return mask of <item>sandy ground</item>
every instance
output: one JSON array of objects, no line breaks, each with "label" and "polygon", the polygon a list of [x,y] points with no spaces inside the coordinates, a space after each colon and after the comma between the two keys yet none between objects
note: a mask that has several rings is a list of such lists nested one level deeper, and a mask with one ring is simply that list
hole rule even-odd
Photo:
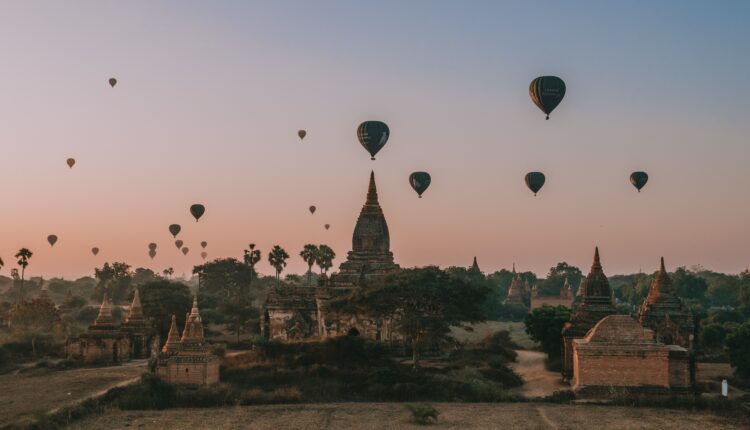
[{"label": "sandy ground", "polygon": [[0,375],[0,426],[31,417],[36,413],[44,412],[71,405],[106,391],[115,386],[138,378],[146,369],[146,360],[133,362],[120,366],[97,368],[87,368],[62,371],[52,371],[44,369],[37,369],[27,372],[14,374]]},{"label": "sandy ground", "polygon": [[516,363],[511,363],[510,367],[523,378],[524,382],[522,386],[509,390],[510,394],[519,394],[527,398],[542,397],[549,395],[556,391],[570,389],[568,385],[563,384],[559,373],[546,370],[544,366],[544,362],[546,355],[542,352],[537,351],[517,350],[518,355]]},{"label": "sandy ground", "polygon": [[524,349],[534,349],[538,345],[531,340],[525,332],[525,326],[523,322],[510,322],[488,321],[483,323],[472,325],[472,331],[467,331],[462,328],[456,327],[452,327],[452,335],[458,340],[464,342],[474,342],[480,340],[489,335],[501,330],[505,330],[509,331],[511,339]]},{"label": "sandy ground", "polygon": [[[309,429],[370,429],[409,429],[426,428],[409,423],[410,415],[400,403],[348,403],[341,404],[281,405],[203,409],[182,409],[163,411],[113,411],[72,424],[68,429],[157,429],[161,430],[206,429],[252,429],[256,430]],[[428,428],[443,429],[601,429],[614,430],[637,429],[676,429],[687,430],[724,429],[728,430],[748,428],[748,424],[732,417],[725,417],[704,413],[657,409],[586,405],[563,405],[524,403],[475,404],[448,403],[434,405],[440,412],[439,424]]]}]

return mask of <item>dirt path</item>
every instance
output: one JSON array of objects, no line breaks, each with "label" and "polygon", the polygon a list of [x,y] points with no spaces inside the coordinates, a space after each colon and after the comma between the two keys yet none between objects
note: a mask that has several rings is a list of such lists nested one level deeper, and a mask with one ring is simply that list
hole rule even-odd
[{"label": "dirt path", "polygon": [[560,374],[546,370],[544,364],[546,356],[543,352],[524,350],[518,350],[517,362],[510,365],[511,368],[523,378],[525,384],[520,387],[510,390],[510,394],[519,394],[528,398],[539,397],[543,397],[551,394],[555,391],[562,390],[569,388],[560,381]]}]

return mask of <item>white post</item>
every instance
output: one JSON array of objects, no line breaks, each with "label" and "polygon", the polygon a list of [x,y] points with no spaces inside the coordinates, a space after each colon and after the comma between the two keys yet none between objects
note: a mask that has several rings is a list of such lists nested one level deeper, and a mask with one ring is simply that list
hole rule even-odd
[{"label": "white post", "polygon": [[726,379],[725,378],[722,382],[722,396],[727,397],[728,397],[728,383]]}]

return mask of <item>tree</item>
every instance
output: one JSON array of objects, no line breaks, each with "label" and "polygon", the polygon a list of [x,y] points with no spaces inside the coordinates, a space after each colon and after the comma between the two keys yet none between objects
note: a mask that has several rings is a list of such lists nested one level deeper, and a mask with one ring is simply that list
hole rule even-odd
[{"label": "tree", "polygon": [[545,305],[532,311],[525,317],[526,332],[532,339],[540,343],[544,352],[551,357],[560,357],[562,350],[562,330],[566,322],[570,320],[571,312],[569,308],[560,305],[555,307]]},{"label": "tree", "polygon": [[302,250],[299,254],[308,265],[308,273],[307,271],[308,279],[308,285],[311,281],[312,267],[316,262],[320,252],[318,247],[313,244],[305,244]]},{"label": "tree", "polygon": [[23,301],[15,305],[10,314],[10,326],[13,331],[19,333],[30,341],[33,355],[36,356],[36,339],[40,336],[49,334],[58,320],[58,314],[54,304],[50,300],[46,300],[37,298],[30,301]]},{"label": "tree", "polygon": [[107,291],[110,299],[114,303],[120,302],[128,297],[132,292],[133,288],[132,284],[133,274],[131,270],[131,266],[123,262],[117,262],[111,263],[105,262],[102,268],[95,268],[95,276],[98,280],[95,290],[95,298],[97,301],[102,300],[105,290]]},{"label": "tree", "polygon": [[175,314],[179,327],[184,326],[186,313],[191,309],[192,302],[189,288],[184,284],[167,280],[160,280],[147,283],[139,288],[139,293],[143,309],[144,315],[150,318],[159,332],[161,339],[166,339],[171,323],[171,316]]},{"label": "tree", "polygon": [[706,280],[689,271],[684,267],[677,268],[672,276],[672,283],[678,296],[687,299],[696,299],[703,300],[708,287]]},{"label": "tree", "polygon": [[275,270],[277,282],[277,286],[280,279],[280,275],[283,269],[287,265],[286,261],[289,257],[288,253],[282,248],[278,245],[275,245],[269,253],[268,258],[269,263]]},{"label": "tree", "polygon": [[731,334],[727,336],[725,344],[730,363],[735,367],[737,374],[743,378],[750,378],[750,321],[747,321]]},{"label": "tree", "polygon": [[244,250],[244,257],[243,255],[244,263],[251,268],[254,274],[256,275],[255,266],[261,259],[261,254],[260,250],[255,250],[255,243],[249,244],[249,249]]},{"label": "tree", "polygon": [[171,267],[164,269],[162,272],[165,278],[169,279],[174,273],[174,269]]},{"label": "tree", "polygon": [[198,274],[200,281],[201,293],[213,295],[223,300],[231,299],[235,299],[239,297],[246,297],[248,289],[253,273],[253,269],[249,266],[234,258],[227,258],[223,259],[218,259],[193,267],[193,273]]},{"label": "tree", "polygon": [[322,274],[326,274],[328,270],[332,267],[336,255],[332,248],[325,244],[321,244],[318,249],[318,254],[316,262],[320,269]]},{"label": "tree", "polygon": [[0,271],[3,268],[5,264],[2,258],[0,256]]},{"label": "tree", "polygon": [[29,265],[29,261],[33,254],[28,248],[22,248],[15,254],[15,258],[19,258],[17,263],[21,268],[20,288],[21,292],[21,300],[24,300],[24,294],[23,287],[24,289],[25,271],[26,267]]},{"label": "tree", "polygon": [[567,278],[570,285],[577,288],[583,276],[581,270],[577,267],[568,265],[566,262],[560,262],[554,267],[550,268],[546,278],[537,284],[537,291],[540,296],[558,296]]},{"label": "tree", "polygon": [[392,322],[392,327],[412,348],[414,370],[418,368],[421,348],[429,344],[435,344],[448,339],[451,327],[469,323],[476,323],[484,320],[482,304],[488,292],[487,288],[476,283],[467,282],[465,278],[452,275],[435,267],[407,269],[388,275],[369,285],[355,291],[349,296],[340,298],[331,302],[332,307],[343,312]]}]

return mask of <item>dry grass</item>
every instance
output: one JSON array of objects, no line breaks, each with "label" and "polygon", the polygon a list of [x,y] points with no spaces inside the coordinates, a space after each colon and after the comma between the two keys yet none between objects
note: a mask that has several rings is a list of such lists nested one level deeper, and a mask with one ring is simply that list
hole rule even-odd
[{"label": "dry grass", "polygon": [[[280,405],[218,408],[212,409],[182,409],[163,411],[136,411],[130,412],[114,411],[98,416],[90,417],[73,425],[70,429],[95,429],[156,428],[160,430],[183,429],[223,429],[252,428],[257,430],[300,429],[408,429],[426,428],[412,423],[410,413],[399,403],[348,403],[344,404]],[[723,429],[730,430],[748,427],[738,418],[674,410],[585,405],[564,405],[525,403],[474,404],[440,403],[432,405],[440,412],[439,423],[431,428],[442,429],[601,429],[614,430],[645,429],[677,429],[686,430]]]},{"label": "dry grass", "polygon": [[525,326],[523,322],[510,322],[488,321],[483,323],[472,325],[472,331],[466,331],[465,329],[456,327],[452,328],[452,336],[462,342],[476,342],[498,331],[505,330],[510,333],[510,338],[523,349],[535,349],[538,345],[529,338],[525,331]]}]

